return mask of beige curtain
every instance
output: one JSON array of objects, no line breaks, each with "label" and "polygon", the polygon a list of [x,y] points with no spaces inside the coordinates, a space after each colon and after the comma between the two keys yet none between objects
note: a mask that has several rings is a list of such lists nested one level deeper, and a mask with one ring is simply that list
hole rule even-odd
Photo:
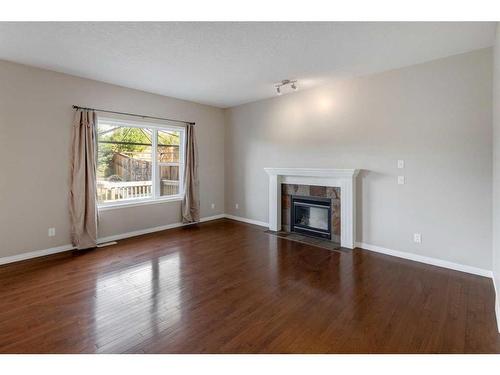
[{"label": "beige curtain", "polygon": [[97,218],[96,195],[96,115],[94,111],[78,109],[75,114],[73,129],[70,197],[70,206],[71,234],[72,244],[78,249],[84,249],[96,247],[97,243]]},{"label": "beige curtain", "polygon": [[198,173],[198,157],[195,133],[195,128],[194,124],[188,124],[186,131],[186,156],[185,163],[184,186],[185,192],[182,204],[182,222],[186,224],[191,223],[199,222],[200,216],[199,188]]}]

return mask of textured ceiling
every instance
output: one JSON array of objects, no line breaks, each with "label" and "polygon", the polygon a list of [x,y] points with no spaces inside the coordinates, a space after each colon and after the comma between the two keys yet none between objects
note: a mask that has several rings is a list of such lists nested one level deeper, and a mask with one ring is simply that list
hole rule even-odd
[{"label": "textured ceiling", "polygon": [[310,88],[333,80],[379,72],[491,46],[494,39],[495,23],[454,22],[438,23],[417,23],[409,22],[387,23],[354,22],[266,23],[259,22],[251,23],[180,23],[174,22],[152,23],[93,22],[69,23],[4,23],[0,24],[0,59],[7,60],[169,96],[222,107],[228,107],[274,96],[273,83],[286,78],[298,79],[300,89]]}]

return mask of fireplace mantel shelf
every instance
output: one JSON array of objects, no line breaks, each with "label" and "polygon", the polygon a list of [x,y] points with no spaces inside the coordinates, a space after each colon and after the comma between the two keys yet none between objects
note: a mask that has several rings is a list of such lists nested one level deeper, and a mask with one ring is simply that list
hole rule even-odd
[{"label": "fireplace mantel shelf", "polygon": [[354,248],[355,235],[356,193],[356,178],[360,169],[333,169],[311,168],[264,168],[265,172],[269,175],[269,230],[278,231],[281,227],[281,184],[283,183],[339,187],[341,190],[341,246],[348,248]]},{"label": "fireplace mantel shelf", "polygon": [[335,169],[313,168],[264,168],[267,174],[271,175],[298,176],[321,177],[339,178],[344,177],[355,177],[359,174],[359,169]]}]

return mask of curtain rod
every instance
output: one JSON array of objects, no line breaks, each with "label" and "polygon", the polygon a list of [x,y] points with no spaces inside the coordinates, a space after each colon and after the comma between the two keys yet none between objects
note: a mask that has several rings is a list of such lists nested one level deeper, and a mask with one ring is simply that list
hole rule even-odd
[{"label": "curtain rod", "polygon": [[166,118],[157,117],[144,115],[130,113],[113,111],[94,108],[85,107],[81,107],[73,104],[73,108],[76,109],[91,110],[99,112],[109,113],[122,115],[138,117],[145,118],[160,120],[175,122],[193,125],[196,123],[192,122],[179,120]]}]

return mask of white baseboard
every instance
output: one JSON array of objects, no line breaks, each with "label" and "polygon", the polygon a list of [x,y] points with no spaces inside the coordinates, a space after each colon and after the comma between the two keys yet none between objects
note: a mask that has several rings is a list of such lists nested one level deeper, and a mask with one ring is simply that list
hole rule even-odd
[{"label": "white baseboard", "polygon": [[492,278],[493,276],[492,271],[475,267],[452,262],[430,257],[428,257],[412,253],[393,250],[361,242],[356,242],[356,247],[375,252],[423,263],[445,268],[451,269],[463,272],[477,275]]},{"label": "white baseboard", "polygon": [[224,214],[217,214],[219,215],[208,216],[210,217],[205,217],[200,219],[200,222],[205,222],[219,219],[224,218],[227,216]]},{"label": "white baseboard", "polygon": [[71,244],[67,244],[69,245],[64,245],[47,249],[23,253],[16,255],[4,257],[0,257],[0,265],[6,264],[34,258],[45,256],[71,250],[74,248]]},{"label": "white baseboard", "polygon": [[225,217],[230,219],[243,222],[260,226],[267,227],[269,226],[269,224],[265,222],[251,219],[246,218],[228,214],[225,214]]},{"label": "white baseboard", "polygon": [[[99,238],[98,241],[100,243],[119,240],[123,239],[142,235],[156,232],[185,226],[190,224],[185,224],[178,222],[179,223],[174,223],[161,226],[143,229],[110,236]],[[226,217],[223,213],[218,215],[208,217],[200,218],[200,222],[205,222],[222,218]]]},{"label": "white baseboard", "polygon": [[[0,258],[0,265],[36,258],[44,256],[72,250],[75,248],[70,244],[60,246],[42,250],[33,251],[11,256],[3,257]],[[179,222],[171,224],[140,230],[99,238],[97,243],[104,243],[141,235],[165,230],[188,225],[190,224],[184,224]],[[202,218],[201,217],[200,222],[204,222],[224,218],[226,214],[221,214]]]},{"label": "white baseboard", "polygon": [[176,228],[184,225],[181,223],[173,223],[171,224],[143,229],[109,236],[100,238],[98,239],[98,243],[103,243],[112,241],[116,241],[127,238],[134,237],[142,235],[156,232]]}]

